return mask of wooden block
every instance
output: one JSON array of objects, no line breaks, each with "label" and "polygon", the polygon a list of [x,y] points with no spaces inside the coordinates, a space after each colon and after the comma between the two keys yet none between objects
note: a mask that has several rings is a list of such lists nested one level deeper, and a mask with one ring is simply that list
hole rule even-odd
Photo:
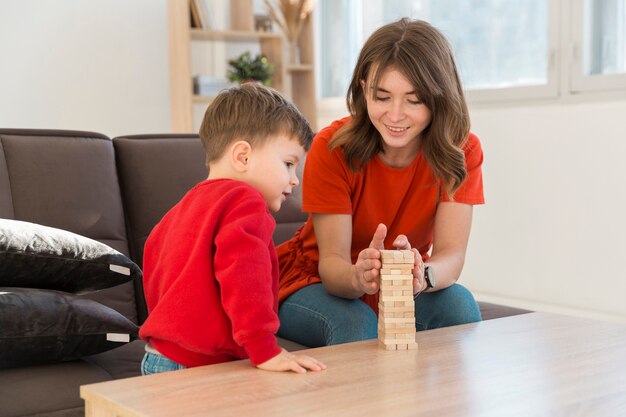
[{"label": "wooden block", "polygon": [[386,334],[401,335],[410,334],[414,334],[415,332],[415,328],[390,328],[386,326],[385,325],[385,330]]},{"label": "wooden block", "polygon": [[385,263],[402,263],[414,265],[414,253],[410,250],[380,250],[382,262]]},{"label": "wooden block", "polygon": [[408,351],[409,350],[416,350],[418,348],[418,344],[415,342],[411,342],[407,344]]},{"label": "wooden block", "polygon": [[397,268],[391,267],[393,265],[387,265],[383,264],[383,269],[382,267],[380,271],[381,275],[411,275],[412,267],[405,267],[403,264],[401,268]]},{"label": "wooden block", "polygon": [[[414,324],[414,318],[410,317],[389,317],[385,315],[382,319],[387,323],[405,323]],[[382,315],[379,314],[379,319]]]},{"label": "wooden block", "polygon": [[392,250],[382,250],[380,251],[381,255],[381,260],[382,258],[383,262],[387,260],[392,260],[394,259],[394,255]]},{"label": "wooden block", "polygon": [[405,305],[397,306],[393,305],[389,306],[384,306],[380,304],[382,304],[379,300],[379,311],[384,309],[385,313],[407,313],[414,314],[414,306],[413,308],[404,306]]},{"label": "wooden block", "polygon": [[414,276],[410,273],[407,274],[394,274],[396,275],[388,274],[382,274],[380,275],[381,281],[394,281],[398,280],[407,281],[407,280],[412,282]]},{"label": "wooden block", "polygon": [[408,350],[408,345],[406,344],[399,344],[396,346],[397,350]]},{"label": "wooden block", "polygon": [[385,295],[379,297],[379,300],[381,300],[384,302],[390,302],[392,301],[406,303],[408,302],[413,303],[413,300],[412,295]]},{"label": "wooden block", "polygon": [[385,341],[383,342],[385,345],[390,344],[396,345],[399,344],[403,344],[416,343],[405,339],[385,339]]},{"label": "wooden block", "polygon": [[386,329],[387,328],[402,329],[415,329],[415,324],[414,319],[408,318],[398,318],[401,320],[407,320],[406,322],[392,321],[388,318],[389,319],[385,319],[379,320],[379,325],[384,325]]},{"label": "wooden block", "polygon": [[[404,285],[406,284],[401,285],[397,285],[393,284],[395,285],[381,285],[381,292],[384,291],[401,291],[399,292],[408,291],[406,290],[411,291],[411,295],[412,295],[413,287],[412,285]],[[404,295],[402,294],[397,294],[400,295]]]},{"label": "wooden block", "polygon": [[382,288],[379,292],[379,299],[382,299],[388,297],[399,296],[403,296],[404,290],[398,290],[394,288],[392,289]]}]

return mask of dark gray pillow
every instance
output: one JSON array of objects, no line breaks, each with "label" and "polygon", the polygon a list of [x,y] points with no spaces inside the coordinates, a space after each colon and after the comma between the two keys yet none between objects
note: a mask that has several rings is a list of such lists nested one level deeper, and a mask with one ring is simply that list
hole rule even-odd
[{"label": "dark gray pillow", "polygon": [[102,243],[68,231],[22,221],[0,219],[0,286],[49,289],[75,293],[82,293],[112,287],[142,276],[140,268],[124,255]]},{"label": "dark gray pillow", "polygon": [[116,311],[97,302],[75,295],[58,291],[23,288],[0,287],[0,369],[73,360],[116,348],[137,338],[138,326]]}]

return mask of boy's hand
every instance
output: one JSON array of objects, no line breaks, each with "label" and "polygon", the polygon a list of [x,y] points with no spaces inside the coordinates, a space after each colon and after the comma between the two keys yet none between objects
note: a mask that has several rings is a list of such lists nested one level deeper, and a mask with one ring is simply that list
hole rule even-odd
[{"label": "boy's hand", "polygon": [[292,371],[298,373],[306,373],[308,369],[312,371],[320,371],[326,369],[326,365],[323,363],[307,355],[295,354],[290,353],[283,349],[282,349],[281,353],[269,360],[258,365],[257,368],[269,371]]}]

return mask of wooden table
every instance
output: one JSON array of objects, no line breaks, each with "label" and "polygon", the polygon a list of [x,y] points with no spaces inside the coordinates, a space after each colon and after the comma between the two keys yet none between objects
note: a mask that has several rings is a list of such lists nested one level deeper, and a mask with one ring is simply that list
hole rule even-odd
[{"label": "wooden table", "polygon": [[310,372],[304,375],[268,372],[255,369],[246,360],[161,374],[81,386],[81,397],[86,401],[86,416],[132,416],[340,416],[344,417],[395,416],[478,416],[482,417],[577,416],[611,417],[626,416],[626,325],[541,313],[531,313],[511,317],[417,333],[418,350],[388,351],[379,348],[376,340],[312,349],[307,352],[329,365],[324,372]]}]

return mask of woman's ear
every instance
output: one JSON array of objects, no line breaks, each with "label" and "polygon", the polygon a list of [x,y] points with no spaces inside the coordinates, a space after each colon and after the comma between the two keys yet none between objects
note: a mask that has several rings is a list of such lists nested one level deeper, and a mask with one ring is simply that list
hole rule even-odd
[{"label": "woman's ear", "polygon": [[234,143],[230,148],[230,160],[233,167],[237,172],[246,172],[249,168],[249,158],[252,150],[249,142],[243,140],[239,140]]},{"label": "woman's ear", "polygon": [[360,82],[360,84],[362,91],[363,98],[366,99],[369,97],[367,89],[367,84],[366,80],[361,79]]}]

